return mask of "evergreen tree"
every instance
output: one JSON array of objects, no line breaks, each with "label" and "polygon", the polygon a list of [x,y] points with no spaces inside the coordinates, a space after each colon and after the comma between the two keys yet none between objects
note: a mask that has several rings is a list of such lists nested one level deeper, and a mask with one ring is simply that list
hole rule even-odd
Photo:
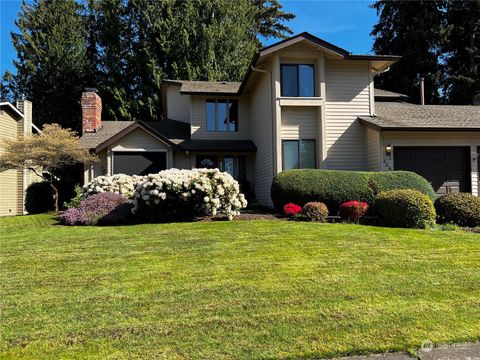
[{"label": "evergreen tree", "polygon": [[0,92],[6,96],[13,92],[16,97],[24,94],[35,103],[34,121],[39,124],[54,122],[79,130],[81,112],[78,100],[84,87],[97,87],[103,100],[105,118],[123,120],[155,120],[160,118],[162,112],[160,94],[161,80],[165,78],[195,80],[240,80],[245,72],[251,57],[260,44],[257,36],[272,37],[282,37],[291,32],[284,22],[294,18],[292,14],[283,12],[278,0],[164,0],[160,1],[144,0],[36,0],[30,5],[23,3],[17,24],[21,33],[12,33],[12,39],[18,55],[16,76],[7,74],[1,85]]},{"label": "evergreen tree", "polygon": [[441,73],[442,67],[439,60],[441,53],[440,45],[445,37],[444,11],[445,1],[390,1],[382,0],[375,3],[371,6],[376,9],[379,20],[371,33],[374,37],[373,49],[375,53],[382,54],[401,55],[402,59],[387,72],[376,77],[376,87],[407,94],[413,102],[419,102],[419,81],[420,77],[425,77],[425,99],[428,104],[440,102]]},{"label": "evergreen tree", "polygon": [[24,95],[35,103],[34,122],[39,125],[54,122],[60,122],[63,126],[78,129],[81,123],[80,119],[81,109],[79,105],[81,90],[84,86],[84,77],[88,68],[86,53],[85,26],[81,13],[81,7],[73,0],[35,0],[32,5],[23,2],[20,15],[16,23],[21,33],[12,33],[12,39],[18,58],[14,63],[17,69],[17,73],[12,83],[16,96]]},{"label": "evergreen tree", "polygon": [[480,92],[480,0],[464,1],[457,1],[449,0],[447,5],[446,18],[448,29],[447,41],[442,44],[442,49],[444,53],[445,71],[446,78],[444,80],[446,102],[450,104],[472,104],[473,97]]}]

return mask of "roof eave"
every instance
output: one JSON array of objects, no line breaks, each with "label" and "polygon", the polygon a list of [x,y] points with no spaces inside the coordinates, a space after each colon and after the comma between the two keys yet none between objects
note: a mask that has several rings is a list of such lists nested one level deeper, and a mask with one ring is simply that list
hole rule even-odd
[{"label": "roof eave", "polygon": [[24,114],[18,110],[15,106],[10,103],[11,102],[5,101],[7,102],[0,102],[0,108],[2,107],[6,107],[15,113],[18,117],[23,118],[24,116]]},{"label": "roof eave", "polygon": [[363,117],[358,117],[360,124],[367,127],[380,132],[391,131],[446,131],[455,132],[476,131],[480,131],[480,127],[439,127],[431,126],[427,127],[409,126],[382,126],[374,123]]},{"label": "roof eave", "polygon": [[199,96],[203,95],[207,95],[226,96],[237,96],[239,95],[239,91],[235,92],[220,92],[212,91],[208,92],[204,91],[180,91],[180,94],[185,95],[199,95]]}]

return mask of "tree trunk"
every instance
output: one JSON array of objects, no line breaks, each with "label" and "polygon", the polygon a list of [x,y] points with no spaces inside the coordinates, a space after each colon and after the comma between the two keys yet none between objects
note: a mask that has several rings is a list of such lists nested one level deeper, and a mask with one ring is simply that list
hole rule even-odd
[{"label": "tree trunk", "polygon": [[58,189],[54,186],[53,181],[54,180],[50,179],[49,183],[53,191],[54,209],[55,213],[58,214]]}]

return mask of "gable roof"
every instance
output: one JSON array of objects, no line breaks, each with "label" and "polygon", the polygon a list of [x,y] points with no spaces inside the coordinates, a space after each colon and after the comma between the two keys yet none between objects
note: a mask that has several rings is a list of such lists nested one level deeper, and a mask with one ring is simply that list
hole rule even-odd
[{"label": "gable roof", "polygon": [[201,81],[171,80],[163,80],[162,82],[166,84],[177,85],[181,85],[180,93],[185,94],[208,95],[206,94],[227,95],[240,95],[245,87],[249,77],[252,72],[252,67],[254,67],[260,59],[266,57],[272,53],[302,41],[306,41],[320,48],[333,56],[337,56],[346,60],[370,60],[372,68],[375,72],[383,71],[399,60],[402,56],[386,55],[352,54],[346,50],[317,37],[307,32],[304,32],[262,48],[254,55],[241,82],[223,82]]},{"label": "gable roof", "polygon": [[447,130],[451,131],[474,130],[480,131],[480,106],[431,105],[419,105],[406,103],[392,102],[381,102],[376,104],[376,116],[360,116],[359,119],[362,124],[376,130],[389,130],[393,131],[408,130]]},{"label": "gable roof", "polygon": [[147,122],[143,121],[102,121],[102,126],[98,131],[85,133],[81,136],[80,141],[82,148],[91,149],[97,152],[102,150],[112,143],[120,139],[137,128],[141,128],[150,133],[164,142],[171,146],[175,146],[182,141],[190,138],[190,125],[176,120],[164,119],[165,120]]},{"label": "gable roof", "polygon": [[8,101],[0,100],[0,109],[3,109],[8,111],[12,114],[18,118],[22,118],[24,117],[23,113],[19,110],[13,105],[9,102]]}]

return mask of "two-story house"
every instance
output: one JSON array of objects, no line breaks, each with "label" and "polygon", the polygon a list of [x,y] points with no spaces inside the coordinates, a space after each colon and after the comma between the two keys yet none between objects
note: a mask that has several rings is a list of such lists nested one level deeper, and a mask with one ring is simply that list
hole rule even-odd
[{"label": "two-story house", "polygon": [[164,119],[154,122],[129,122],[101,121],[101,98],[94,92],[87,92],[82,95],[83,127],[82,144],[97,153],[101,162],[84,170],[86,182],[97,176],[116,173],[145,174],[169,168],[217,167],[230,173],[240,181],[249,184],[259,204],[271,206],[270,188],[273,177],[280,171],[297,168],[313,168],[380,171],[399,169],[416,171],[431,181],[439,193],[451,191],[470,191],[478,195],[478,155],[480,144],[480,106],[422,106],[405,103],[405,96],[374,89],[374,76],[387,70],[399,60],[398,56],[356,55],[307,33],[302,33],[262,49],[254,56],[242,82],[216,82],[165,80],[162,85]]}]

